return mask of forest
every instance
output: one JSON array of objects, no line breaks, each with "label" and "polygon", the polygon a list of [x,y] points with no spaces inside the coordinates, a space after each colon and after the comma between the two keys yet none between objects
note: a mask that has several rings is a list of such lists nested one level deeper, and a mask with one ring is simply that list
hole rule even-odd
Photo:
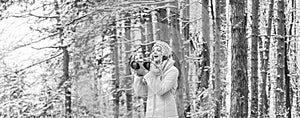
[{"label": "forest", "polygon": [[130,57],[138,51],[142,52],[145,56],[149,56],[152,44],[156,41],[164,41],[172,47],[176,63],[179,69],[178,86],[176,90],[176,105],[179,118],[300,118],[300,7],[300,2],[296,0],[0,0],[0,118],[145,118],[147,97],[140,97],[134,94],[132,83],[135,74],[129,64]]}]

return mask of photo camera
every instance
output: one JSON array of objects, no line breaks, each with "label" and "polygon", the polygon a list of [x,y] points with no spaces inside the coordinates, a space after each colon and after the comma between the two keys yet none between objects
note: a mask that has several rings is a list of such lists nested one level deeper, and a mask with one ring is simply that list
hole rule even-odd
[{"label": "photo camera", "polygon": [[146,70],[150,70],[151,59],[150,58],[150,52],[153,45],[154,44],[149,44],[147,45],[143,45],[139,46],[139,48],[130,56],[129,60],[129,64],[132,69],[137,70],[141,68],[142,67],[146,69]]},{"label": "photo camera", "polygon": [[150,70],[150,63],[152,62],[144,60],[142,59],[143,60],[139,60],[133,59],[135,60],[130,61],[130,67],[135,70],[137,70],[141,68],[143,65],[143,69],[144,68],[148,70]]}]

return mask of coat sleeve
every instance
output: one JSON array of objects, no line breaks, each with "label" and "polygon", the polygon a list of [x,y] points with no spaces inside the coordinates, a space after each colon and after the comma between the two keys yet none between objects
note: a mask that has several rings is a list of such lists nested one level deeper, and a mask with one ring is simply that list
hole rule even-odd
[{"label": "coat sleeve", "polygon": [[134,80],[133,85],[134,93],[138,96],[142,97],[146,97],[148,92],[147,88],[148,90],[148,88],[146,83],[142,81],[143,77],[135,76],[134,75]]},{"label": "coat sleeve", "polygon": [[157,93],[156,91],[157,95],[163,95],[172,89],[172,88],[177,86],[177,80],[179,73],[178,69],[177,68],[173,68],[173,69],[166,73],[165,77],[163,78],[158,86]]}]

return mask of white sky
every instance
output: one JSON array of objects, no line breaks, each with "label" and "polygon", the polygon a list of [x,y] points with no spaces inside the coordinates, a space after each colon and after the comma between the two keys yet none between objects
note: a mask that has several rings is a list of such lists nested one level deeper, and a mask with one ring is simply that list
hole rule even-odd
[{"label": "white sky", "polygon": [[[12,68],[15,71],[26,67],[32,64],[44,59],[49,58],[48,52],[54,49],[48,49],[38,50],[31,48],[34,47],[38,48],[41,47],[45,47],[51,45],[51,42],[48,42],[49,40],[42,41],[38,43],[24,47],[14,50],[13,48],[19,45],[23,45],[28,43],[32,41],[38,40],[45,36],[41,34],[30,30],[30,26],[36,26],[33,21],[33,17],[21,18],[10,17],[0,20],[0,57],[4,56],[4,58],[0,61],[5,63],[8,68]],[[39,66],[35,66],[27,70],[29,71],[33,71],[33,73],[28,74],[25,81],[32,83],[37,82],[42,80],[40,77],[40,73],[45,72],[45,70]],[[25,7],[13,7],[7,10],[10,12],[17,13]],[[33,92],[38,92],[40,85],[38,86],[35,85],[30,91]],[[43,24],[37,24],[39,25],[48,26],[52,24],[48,23],[45,23]],[[43,13],[35,11],[35,14]],[[3,13],[6,14],[8,13]]]}]

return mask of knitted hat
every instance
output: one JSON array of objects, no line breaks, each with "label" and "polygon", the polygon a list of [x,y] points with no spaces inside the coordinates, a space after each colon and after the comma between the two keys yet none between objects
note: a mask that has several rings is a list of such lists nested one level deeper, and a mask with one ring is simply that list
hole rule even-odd
[{"label": "knitted hat", "polygon": [[153,48],[157,46],[161,47],[163,56],[165,56],[169,57],[172,53],[172,48],[165,42],[160,41],[156,41],[156,42],[153,47]]}]

